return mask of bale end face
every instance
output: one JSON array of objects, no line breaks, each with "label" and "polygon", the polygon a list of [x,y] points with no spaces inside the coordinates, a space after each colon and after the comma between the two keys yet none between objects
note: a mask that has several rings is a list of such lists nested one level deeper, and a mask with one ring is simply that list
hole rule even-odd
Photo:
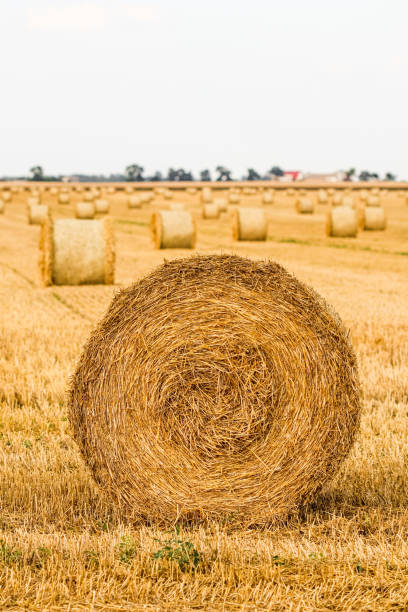
[{"label": "bale end face", "polygon": [[326,217],[326,235],[329,237],[356,237],[358,232],[358,221],[357,212],[353,209],[347,206],[338,206],[328,211]]},{"label": "bale end face", "polygon": [[195,247],[196,239],[196,227],[191,214],[186,211],[160,211],[152,214],[150,226],[152,239],[155,247],[159,249],[168,248],[186,248],[191,249]]},{"label": "bale end face", "polygon": [[267,222],[264,210],[260,208],[250,208],[238,207],[233,211],[232,222],[232,231],[234,240],[243,241],[265,241],[267,238]]}]

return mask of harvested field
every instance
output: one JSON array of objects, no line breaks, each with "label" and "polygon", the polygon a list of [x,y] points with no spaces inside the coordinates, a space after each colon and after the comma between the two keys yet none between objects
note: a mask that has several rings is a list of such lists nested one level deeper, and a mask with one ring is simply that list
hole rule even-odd
[{"label": "harvested field", "polygon": [[[168,208],[167,194],[159,194],[139,209],[129,209],[126,191],[109,193],[102,188],[101,197],[109,202],[116,238],[116,285],[41,287],[37,261],[40,227],[27,225],[27,192],[14,193],[0,220],[0,609],[41,611],[120,610],[406,610],[408,599],[408,210],[404,199],[391,189],[379,198],[388,218],[386,231],[360,231],[355,239],[325,237],[326,205],[316,201],[314,215],[297,215],[293,197],[276,188],[273,206],[263,206],[269,224],[266,242],[232,241],[231,210],[217,219],[203,220],[200,193],[175,192],[174,201],[183,203],[197,224],[197,242],[194,250],[179,249],[159,250],[152,244],[149,228],[152,213]],[[277,525],[247,528],[228,517],[219,520],[174,523],[174,528],[160,523],[131,522],[95,484],[72,437],[67,418],[67,387],[85,343],[117,291],[144,277],[161,263],[194,253],[210,254],[231,253],[257,260],[271,258],[316,290],[333,305],[349,329],[358,360],[362,389],[362,424],[352,450],[336,477],[306,506]],[[83,193],[71,192],[68,204],[61,206],[48,190],[41,197],[56,218],[74,218],[76,203],[83,200]],[[262,193],[239,194],[241,207],[262,207]],[[212,193],[229,201],[227,190]]]}]

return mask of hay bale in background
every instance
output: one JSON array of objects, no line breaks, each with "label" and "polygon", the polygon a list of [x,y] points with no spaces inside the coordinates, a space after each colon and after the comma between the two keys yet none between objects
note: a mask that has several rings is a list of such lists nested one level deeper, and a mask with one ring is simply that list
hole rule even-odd
[{"label": "hay bale in background", "polygon": [[336,192],[333,197],[332,201],[332,205],[333,207],[342,206],[343,196],[340,192]]},{"label": "hay bale in background", "polygon": [[229,203],[234,204],[239,204],[240,200],[240,197],[238,193],[233,192],[229,192],[228,196],[229,202]]},{"label": "hay bale in background", "polygon": [[95,196],[94,192],[90,191],[85,191],[83,194],[83,201],[86,202],[93,202],[95,198]]},{"label": "hay bale in background", "polygon": [[34,196],[27,198],[27,203],[28,207],[38,205],[41,203],[41,200],[39,196]]},{"label": "hay bale in background", "polygon": [[265,191],[262,198],[263,204],[272,204],[274,200],[274,195],[273,193],[269,191]]},{"label": "hay bale in background", "polygon": [[78,202],[75,206],[75,215],[77,219],[93,219],[95,214],[95,206],[93,201],[88,201],[86,202]]},{"label": "hay bale in background", "polygon": [[210,203],[211,203],[213,199],[211,187],[203,187],[201,193],[201,201],[203,204]]},{"label": "hay bale in background", "polygon": [[214,202],[215,203],[210,203],[204,204],[203,208],[202,209],[202,215],[203,219],[218,219],[220,216],[220,210],[217,204]]},{"label": "hay bale in background", "polygon": [[296,204],[296,211],[300,214],[313,214],[314,210],[314,205],[312,199],[309,197],[301,197],[297,199]]},{"label": "hay bale in background", "polygon": [[69,194],[65,192],[61,192],[58,197],[58,200],[59,204],[69,204],[70,200],[70,198]]},{"label": "hay bale in background", "polygon": [[354,198],[350,195],[344,195],[341,202],[342,206],[347,206],[354,209],[356,206]]},{"label": "hay bale in background", "polygon": [[58,219],[53,221],[49,216],[42,224],[41,232],[39,265],[42,282],[44,286],[53,285],[110,284],[114,283],[114,273],[115,253],[113,233],[111,220],[107,217],[101,220]]},{"label": "hay bale in background", "polygon": [[186,189],[186,192],[190,195],[196,195],[197,191],[197,188],[193,187],[190,187]]},{"label": "hay bale in background", "polygon": [[328,194],[325,189],[320,189],[318,192],[318,203],[322,205],[324,205],[328,204],[329,199]]},{"label": "hay bale in background", "polygon": [[332,237],[356,237],[358,230],[358,219],[356,211],[352,208],[347,206],[338,206],[327,212],[326,221],[326,235]]},{"label": "hay bale in background", "polygon": [[50,195],[55,196],[59,195],[57,194],[59,193],[57,188],[55,187],[51,187],[49,191]]},{"label": "hay bale in background", "polygon": [[173,202],[168,205],[168,209],[171,211],[181,211],[185,210],[185,205],[182,203],[177,203]]},{"label": "hay bale in background", "polygon": [[163,196],[165,200],[171,200],[173,197],[173,192],[169,190],[165,190]]},{"label": "hay bale in background", "polygon": [[335,193],[335,189],[333,188],[329,188],[327,191],[328,196],[331,198],[333,197]]},{"label": "hay bale in background", "polygon": [[94,201],[95,208],[95,212],[99,214],[108,214],[109,212],[109,202],[106,200],[102,199],[98,199]]},{"label": "hay bale in background", "polygon": [[363,230],[374,231],[382,231],[386,229],[386,224],[387,224],[385,212],[383,208],[378,206],[373,207],[366,207],[363,212],[361,223],[361,227]]},{"label": "hay bale in background", "polygon": [[214,199],[213,203],[218,206],[220,213],[227,212],[228,208],[226,199],[225,198],[217,197],[219,198],[214,198]]},{"label": "hay bale in background", "polygon": [[379,207],[380,205],[380,198],[379,196],[371,195],[366,198],[366,206],[371,207]]},{"label": "hay bale in background", "polygon": [[129,209],[138,209],[142,207],[142,204],[140,196],[136,195],[133,195],[128,198],[127,203]]},{"label": "hay bale in background", "polygon": [[260,241],[264,241],[267,237],[267,222],[264,210],[260,208],[251,208],[237,207],[233,212],[232,221],[233,240]]},{"label": "hay bale in background", "polygon": [[194,248],[196,240],[196,229],[194,221],[191,214],[186,211],[160,211],[153,214],[151,220],[151,231],[153,241],[157,249],[170,248]]},{"label": "hay bale in background", "polygon": [[147,192],[142,194],[141,194],[140,198],[142,203],[150,203],[153,199],[153,192]]},{"label": "hay bale in background", "polygon": [[48,206],[44,204],[32,204],[28,206],[28,223],[31,225],[40,225],[48,215]]},{"label": "hay bale in background", "polygon": [[364,205],[366,202],[368,197],[368,193],[367,190],[363,189],[362,191],[361,189],[359,196],[360,196],[360,200]]},{"label": "hay bale in background", "polygon": [[129,518],[173,523],[179,520],[226,519],[247,525],[262,525],[283,517],[303,503],[314,499],[318,491],[331,479],[351,448],[360,419],[359,385],[355,354],[341,320],[321,297],[275,263],[248,260],[240,257],[213,255],[174,260],[166,263],[115,297],[106,316],[89,339],[71,382],[68,413],[74,437],[96,481],[127,513]]}]

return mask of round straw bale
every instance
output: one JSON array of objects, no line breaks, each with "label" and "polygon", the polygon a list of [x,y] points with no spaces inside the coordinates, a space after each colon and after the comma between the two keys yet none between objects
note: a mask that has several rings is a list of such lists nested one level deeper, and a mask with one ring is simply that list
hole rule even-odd
[{"label": "round straw bale", "polygon": [[356,206],[354,199],[351,195],[344,195],[342,198],[342,204],[343,206],[347,206],[351,208],[355,208]]},{"label": "round straw bale", "polygon": [[41,232],[39,265],[42,281],[45,286],[53,285],[110,284],[114,283],[114,274],[115,252],[112,225],[111,220],[107,217],[101,220],[58,219],[53,220],[48,216],[42,224]]},{"label": "round straw bale", "polygon": [[360,194],[360,201],[364,203],[366,202],[368,197],[368,193],[367,190],[363,189],[362,191],[361,189],[359,196]]},{"label": "round straw bale", "polygon": [[160,249],[165,248],[194,248],[196,240],[196,229],[194,221],[191,214],[186,211],[160,211],[153,214],[151,220],[151,231],[153,240],[156,247]]},{"label": "round straw bale", "polygon": [[380,205],[380,198],[379,196],[371,195],[367,197],[366,202],[366,206],[371,207],[379,207]]},{"label": "round straw bale", "polygon": [[61,192],[58,197],[58,202],[61,204],[69,204],[70,200],[70,198],[69,193],[63,192]]},{"label": "round straw bale", "polygon": [[95,208],[95,212],[101,214],[108,214],[109,212],[109,202],[106,200],[102,199],[98,199],[94,201]]},{"label": "round straw bale", "polygon": [[267,237],[267,222],[265,213],[262,208],[251,208],[237,207],[232,213],[232,220],[233,240],[253,241],[264,241]]},{"label": "round straw bale", "polygon": [[327,193],[329,197],[333,197],[335,193],[335,189],[333,188],[329,188],[327,191]]},{"label": "round straw bale", "polygon": [[377,196],[381,193],[380,192],[379,188],[371,188],[371,195]]},{"label": "round straw bale", "polygon": [[263,204],[272,204],[274,200],[274,195],[273,193],[269,191],[265,191],[263,194],[262,198]]},{"label": "round straw bale", "polygon": [[163,195],[164,199],[169,200],[173,198],[173,192],[169,190],[165,190],[164,194]]},{"label": "round straw bale", "polygon": [[387,224],[385,212],[383,208],[379,206],[373,207],[366,207],[363,214],[361,223],[362,229],[370,231],[382,231],[386,229],[386,224]]},{"label": "round straw bale", "polygon": [[115,192],[115,188],[111,186],[109,187],[108,187],[106,191],[108,195],[113,195]]},{"label": "round straw bale", "polygon": [[86,202],[78,202],[75,207],[75,215],[77,219],[93,219],[95,214],[95,206],[93,201],[88,201]]},{"label": "round straw bale", "polygon": [[179,203],[171,202],[172,203],[168,204],[168,209],[171,211],[181,211],[185,210],[185,206],[183,203]]},{"label": "round straw bale", "polygon": [[142,207],[142,204],[141,199],[139,195],[132,195],[128,197],[128,208],[131,209],[138,209]]},{"label": "round straw bale", "polygon": [[295,194],[295,189],[293,188],[289,188],[286,193],[288,197],[293,197]]},{"label": "round straw bale", "polygon": [[3,199],[0,199],[0,214],[4,214],[5,208],[5,203]]},{"label": "round straw bale", "polygon": [[309,197],[301,197],[297,199],[296,205],[296,209],[298,213],[303,214],[312,214],[314,211],[314,207],[313,200]]},{"label": "round straw bale", "polygon": [[218,206],[220,212],[227,212],[228,208],[226,199],[221,197],[217,197],[219,198],[214,198],[214,204]]},{"label": "round straw bale", "polygon": [[134,192],[134,188],[131,186],[129,185],[125,187],[125,193],[129,194],[133,194]]},{"label": "round straw bale", "polygon": [[19,193],[19,187],[17,185],[14,185],[10,186],[10,191],[12,194],[16,194]]},{"label": "round straw bale", "polygon": [[142,203],[150,203],[153,199],[153,192],[147,192],[142,194],[141,194],[140,198]]},{"label": "round straw bale", "polygon": [[190,187],[186,189],[186,192],[190,195],[195,195],[197,192],[197,188],[193,187]]},{"label": "round straw bale", "polygon": [[205,204],[206,203],[211,203],[213,199],[211,187],[203,187],[202,191],[201,192],[201,202]]},{"label": "round straw bale", "polygon": [[11,191],[7,190],[3,190],[2,194],[2,198],[4,202],[11,202],[12,198],[12,194]]},{"label": "round straw bale", "polygon": [[325,189],[320,189],[318,192],[318,202],[323,205],[328,204],[328,194]]},{"label": "round straw bale", "polygon": [[203,205],[202,214],[203,219],[218,219],[220,216],[220,210],[217,204],[215,202],[213,203],[208,203]]},{"label": "round straw bale", "polygon": [[326,232],[327,236],[336,237],[356,237],[358,230],[358,219],[356,210],[347,206],[338,206],[327,212],[326,221]]},{"label": "round straw bale", "polygon": [[68,406],[69,421],[83,457],[95,479],[132,520],[166,521],[231,518],[241,525],[264,525],[282,518],[316,496],[319,490],[333,477],[352,445],[360,420],[359,382],[355,355],[347,332],[337,314],[320,296],[274,262],[253,261],[236,256],[212,255],[169,261],[115,297],[105,317],[89,339],[71,382]]},{"label": "round straw bale", "polygon": [[32,204],[28,206],[28,223],[31,225],[40,225],[43,221],[48,215],[48,206],[44,204]]},{"label": "round straw bale", "polygon": [[93,202],[95,198],[95,195],[93,191],[85,191],[83,195],[83,201],[86,202]]},{"label": "round straw bale", "polygon": [[229,202],[232,204],[237,204],[240,202],[240,198],[239,194],[234,192],[230,192],[228,195]]},{"label": "round straw bale", "polygon": [[41,201],[39,196],[34,196],[27,198],[27,205],[29,206],[38,205],[42,202]]},{"label": "round straw bale", "polygon": [[51,187],[49,191],[50,195],[55,196],[59,195],[57,194],[59,193],[57,188],[55,187]]},{"label": "round straw bale", "polygon": [[332,202],[332,206],[334,207],[343,205],[342,204],[343,196],[340,192],[336,192],[333,197]]}]

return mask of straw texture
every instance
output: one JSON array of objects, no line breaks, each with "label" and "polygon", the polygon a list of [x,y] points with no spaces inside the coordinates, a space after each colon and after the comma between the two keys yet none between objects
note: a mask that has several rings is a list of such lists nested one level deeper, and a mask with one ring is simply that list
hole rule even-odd
[{"label": "straw texture", "polygon": [[275,262],[255,262],[240,257],[213,255],[170,261],[131,287],[118,293],[105,317],[88,342],[70,386],[69,417],[77,443],[97,482],[115,498],[129,517],[161,521],[224,517],[249,524],[264,524],[284,515],[315,496],[318,490],[331,478],[351,447],[360,418],[356,361],[347,333],[336,314],[315,292],[302,284]]},{"label": "straw texture", "polygon": [[260,208],[253,208],[237,207],[232,213],[232,222],[233,240],[261,241],[266,240],[267,236],[267,222],[264,210]]},{"label": "straw texture", "polygon": [[102,220],[52,219],[48,217],[42,224],[41,232],[39,265],[42,282],[44,286],[53,285],[112,284],[114,280],[115,250],[111,220],[107,217]]},{"label": "straw texture", "polygon": [[165,248],[194,248],[196,240],[196,227],[191,213],[184,211],[160,211],[153,214],[151,220],[151,232],[153,241],[156,247],[160,249]]}]

